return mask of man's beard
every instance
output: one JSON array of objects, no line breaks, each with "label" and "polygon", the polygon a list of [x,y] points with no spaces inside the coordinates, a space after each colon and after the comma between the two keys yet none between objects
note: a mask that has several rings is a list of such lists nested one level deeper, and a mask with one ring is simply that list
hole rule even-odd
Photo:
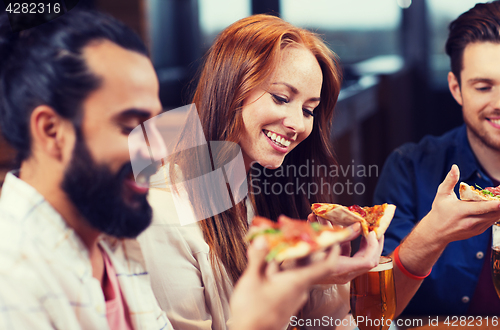
[{"label": "man's beard", "polygon": [[114,175],[107,166],[96,164],[92,158],[80,132],[77,132],[77,138],[71,161],[66,171],[62,184],[62,188],[81,214],[92,227],[103,233],[119,238],[135,238],[151,224],[152,210],[147,200],[146,195],[132,194],[128,196],[130,200],[128,204],[124,199],[125,180],[132,175],[132,167],[130,162],[126,164]]},{"label": "man's beard", "polygon": [[496,151],[500,151],[500,143],[499,141],[495,141],[494,137],[490,136],[486,130],[481,127],[475,127],[473,123],[471,123],[464,115],[464,121],[470,133],[474,136],[476,141],[481,144],[490,149]]}]

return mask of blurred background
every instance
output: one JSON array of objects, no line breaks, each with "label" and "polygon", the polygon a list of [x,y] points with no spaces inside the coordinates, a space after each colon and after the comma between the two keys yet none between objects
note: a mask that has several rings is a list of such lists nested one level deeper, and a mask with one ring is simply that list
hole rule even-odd
[{"label": "blurred background", "polygon": [[[189,103],[196,84],[196,75],[205,53],[219,32],[238,19],[257,13],[269,13],[279,16],[293,24],[319,33],[343,63],[345,77],[334,120],[332,138],[339,164],[343,166],[356,166],[356,174],[361,167],[371,168],[371,173],[338,178],[340,182],[362,183],[357,192],[338,191],[338,202],[348,205],[353,204],[370,205],[376,180],[386,158],[393,149],[406,142],[417,142],[426,134],[439,135],[462,123],[461,110],[449,93],[447,83],[449,60],[444,51],[448,24],[460,14],[474,6],[479,1],[469,0],[231,0],[80,0],[78,6],[104,11],[123,21],[135,30],[148,45],[161,85],[160,98],[166,110]],[[13,167],[14,152],[0,139],[0,184],[6,172]],[[0,12],[5,8],[0,0]],[[361,194],[360,187],[365,187]]]}]

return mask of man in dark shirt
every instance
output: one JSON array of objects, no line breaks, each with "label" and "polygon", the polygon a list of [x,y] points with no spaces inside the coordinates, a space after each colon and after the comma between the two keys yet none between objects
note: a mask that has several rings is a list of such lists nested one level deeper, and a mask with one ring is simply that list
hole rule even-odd
[{"label": "man in dark shirt", "polygon": [[405,314],[436,315],[444,314],[499,315],[500,303],[492,284],[490,268],[491,240],[491,225],[500,218],[498,207],[499,202],[466,202],[458,200],[458,181],[485,187],[498,185],[500,181],[500,95],[500,0],[485,4],[478,4],[451,23],[446,49],[451,61],[451,71],[448,75],[449,88],[456,101],[461,105],[465,124],[439,137],[426,137],[418,144],[407,144],[395,150],[387,160],[375,191],[374,203],[394,203],[397,207],[395,217],[386,234],[384,253],[392,253],[396,263],[396,289],[398,296],[398,314],[405,310]]}]

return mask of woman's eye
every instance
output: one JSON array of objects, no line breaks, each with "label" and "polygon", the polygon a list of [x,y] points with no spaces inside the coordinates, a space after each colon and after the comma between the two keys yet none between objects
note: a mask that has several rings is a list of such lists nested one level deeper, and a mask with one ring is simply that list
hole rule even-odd
[{"label": "woman's eye", "polygon": [[279,105],[283,104],[288,103],[288,100],[287,99],[274,94],[271,94],[273,99],[276,104],[281,104]]},{"label": "woman's eye", "polygon": [[313,112],[307,109],[303,109],[303,110],[305,117],[313,117],[316,115]]}]

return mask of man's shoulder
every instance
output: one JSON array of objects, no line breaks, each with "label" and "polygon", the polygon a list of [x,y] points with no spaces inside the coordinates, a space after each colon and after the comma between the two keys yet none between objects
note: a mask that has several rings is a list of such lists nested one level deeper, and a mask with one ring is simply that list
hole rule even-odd
[{"label": "man's shoulder", "polygon": [[463,137],[465,133],[465,128],[461,126],[451,130],[440,136],[427,135],[417,143],[407,143],[395,149],[393,153],[398,155],[401,157],[410,159],[421,160],[429,157],[434,158],[441,156],[444,157],[448,157],[458,151],[457,148],[463,147],[460,141]]},{"label": "man's shoulder", "polygon": [[12,287],[22,286],[24,290],[32,290],[37,291],[36,289],[39,284],[39,272],[42,271],[37,263],[42,259],[38,252],[36,245],[28,237],[22,226],[18,225],[14,220],[6,216],[5,212],[0,212],[0,289],[5,286]]}]

